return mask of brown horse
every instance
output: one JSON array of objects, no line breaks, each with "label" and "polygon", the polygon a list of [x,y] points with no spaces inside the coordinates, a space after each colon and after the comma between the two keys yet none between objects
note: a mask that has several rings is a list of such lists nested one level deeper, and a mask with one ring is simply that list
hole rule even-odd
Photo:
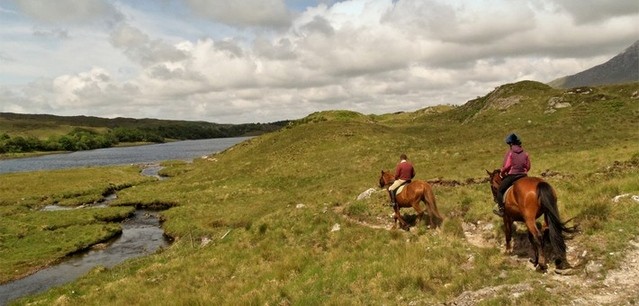
[{"label": "brown horse", "polygon": [[[511,245],[511,237],[514,221],[524,222],[528,230],[528,238],[533,248],[534,257],[531,261],[537,269],[543,271],[547,270],[546,257],[544,253],[544,234],[547,230],[553,253],[556,257],[555,264],[558,269],[563,269],[569,267],[566,257],[566,247],[565,243],[566,233],[572,233],[576,232],[576,227],[567,227],[565,222],[561,221],[557,207],[557,201],[556,194],[552,186],[540,178],[534,177],[524,177],[517,180],[506,192],[504,196],[505,209],[503,219],[507,253],[512,252]],[[489,176],[492,194],[497,203],[498,191],[502,179],[499,168],[492,173],[486,170]],[[540,232],[535,220],[544,214],[544,224]]]},{"label": "brown horse", "polygon": [[[420,201],[424,202],[428,211],[430,225],[431,229],[437,226],[433,219],[433,215],[443,221],[443,219],[437,208],[434,195],[431,186],[427,182],[419,180],[414,180],[404,186],[404,190],[396,196],[397,205],[393,208],[395,213],[394,217],[396,226],[398,219],[401,223],[403,228],[408,228],[408,223],[400,216],[400,208],[405,207],[413,207],[418,215],[418,221],[422,220],[424,212],[420,207]],[[379,181],[380,189],[391,185],[395,180],[394,175],[387,171],[382,170]]]}]

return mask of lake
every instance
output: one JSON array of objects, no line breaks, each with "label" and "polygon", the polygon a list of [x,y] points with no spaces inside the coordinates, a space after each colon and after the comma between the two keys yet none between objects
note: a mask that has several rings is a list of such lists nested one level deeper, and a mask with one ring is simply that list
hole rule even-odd
[{"label": "lake", "polygon": [[53,154],[35,157],[0,160],[0,173],[5,173],[72,168],[95,166],[103,166],[148,163],[155,163],[167,160],[185,160],[190,161],[194,159],[224,150],[251,137],[235,137],[231,138],[222,138],[180,141],[129,147],[118,147],[58,154]]}]

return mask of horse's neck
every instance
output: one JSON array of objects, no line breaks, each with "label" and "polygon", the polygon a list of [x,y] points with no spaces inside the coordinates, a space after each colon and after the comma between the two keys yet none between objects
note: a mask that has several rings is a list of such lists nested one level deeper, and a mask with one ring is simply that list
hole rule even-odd
[{"label": "horse's neck", "polygon": [[388,184],[393,184],[395,181],[394,176],[389,175],[388,174],[387,179]]}]

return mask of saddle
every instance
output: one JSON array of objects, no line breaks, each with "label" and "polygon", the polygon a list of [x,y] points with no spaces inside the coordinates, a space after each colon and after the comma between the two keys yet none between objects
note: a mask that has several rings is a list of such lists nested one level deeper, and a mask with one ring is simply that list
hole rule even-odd
[{"label": "saddle", "polygon": [[510,184],[510,185],[503,194],[502,199],[502,203],[505,203],[506,201],[507,194],[511,191],[516,181],[524,177],[528,177],[527,176],[526,174],[516,174],[518,175],[513,175],[514,177],[513,181]]},{"label": "saddle", "polygon": [[396,195],[402,192],[405,187],[413,181],[410,180],[408,180],[406,181],[395,190],[395,195]]}]

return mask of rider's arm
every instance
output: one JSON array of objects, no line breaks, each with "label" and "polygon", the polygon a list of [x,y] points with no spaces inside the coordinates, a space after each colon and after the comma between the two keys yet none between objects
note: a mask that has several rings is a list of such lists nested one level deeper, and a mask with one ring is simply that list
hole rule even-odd
[{"label": "rider's arm", "polygon": [[511,160],[511,154],[513,154],[509,151],[506,156],[505,161],[504,159],[504,164],[500,171],[502,176],[508,174],[508,172],[510,169],[512,165]]}]

